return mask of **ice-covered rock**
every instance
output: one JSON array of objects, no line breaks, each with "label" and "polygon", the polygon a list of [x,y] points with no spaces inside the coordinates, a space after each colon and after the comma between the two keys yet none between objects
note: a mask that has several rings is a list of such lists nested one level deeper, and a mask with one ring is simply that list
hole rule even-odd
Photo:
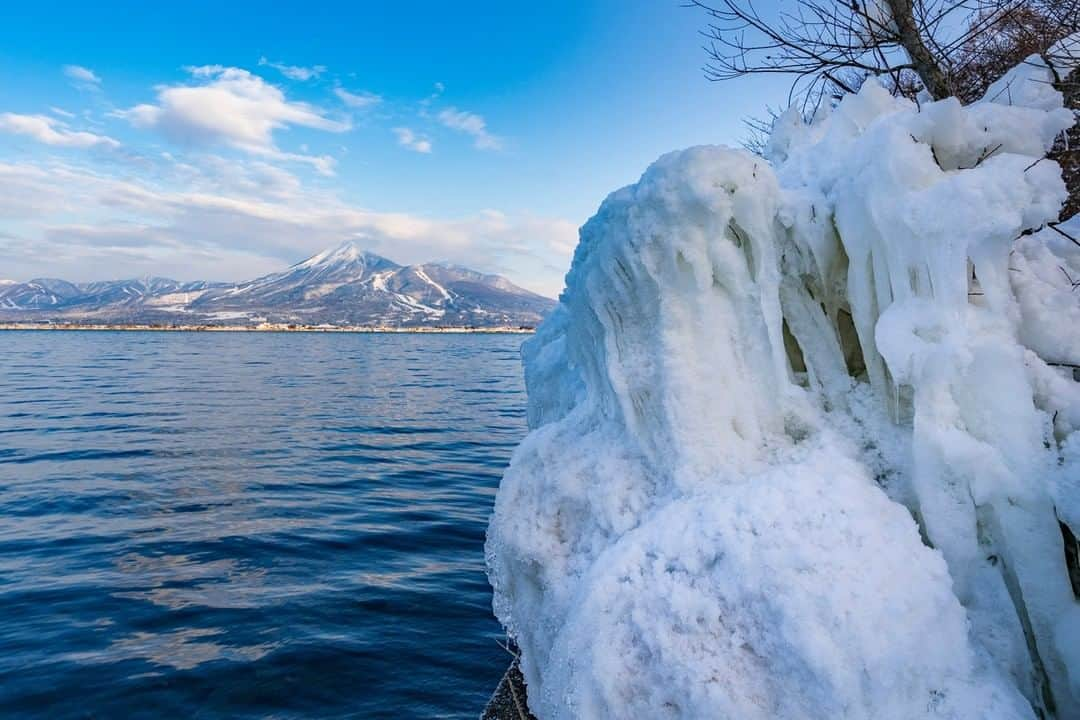
[{"label": "ice-covered rock", "polygon": [[1080,227],[1049,228],[1066,196],[1057,165],[1040,157],[1073,117],[1041,92],[1023,90],[1031,72],[1016,75],[1011,102],[909,104],[872,83],[809,126],[791,114],[778,119],[766,160],[731,148],[701,147],[664,156],[636,184],[613,193],[584,227],[560,306],[524,349],[531,432],[516,452],[499,491],[487,542],[496,613],[518,642],[532,708],[539,718],[1080,718],[1080,616],[1065,543],[1080,532],[1080,309]]}]

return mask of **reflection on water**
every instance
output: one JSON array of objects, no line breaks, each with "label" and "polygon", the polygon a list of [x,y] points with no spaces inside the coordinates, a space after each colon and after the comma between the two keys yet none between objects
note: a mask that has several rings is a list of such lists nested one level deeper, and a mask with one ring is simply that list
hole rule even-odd
[{"label": "reflection on water", "polygon": [[520,336],[2,332],[0,359],[0,717],[476,717],[504,665],[483,568],[483,534],[500,473],[525,429],[518,349]]},{"label": "reflection on water", "polygon": [[83,664],[106,664],[128,659],[139,659],[166,669],[189,670],[207,662],[224,659],[239,662],[258,660],[274,648],[274,644],[240,647],[218,644],[210,639],[224,634],[224,630],[212,628],[191,628],[169,633],[139,632],[113,641],[104,653],[70,653],[63,657],[67,661]]}]

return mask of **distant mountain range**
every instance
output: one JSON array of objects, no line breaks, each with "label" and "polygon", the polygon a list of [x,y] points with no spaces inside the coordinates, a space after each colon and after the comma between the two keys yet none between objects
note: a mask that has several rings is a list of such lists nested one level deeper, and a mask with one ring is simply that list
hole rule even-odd
[{"label": "distant mountain range", "polygon": [[254,325],[265,322],[311,325],[425,327],[458,327],[535,326],[555,305],[554,301],[516,286],[504,278],[445,263],[401,265],[367,251],[350,241],[279,272],[244,283],[184,282],[155,277],[141,279],[80,283],[54,279],[36,279],[25,282],[0,280],[0,322],[51,321],[111,324]]}]

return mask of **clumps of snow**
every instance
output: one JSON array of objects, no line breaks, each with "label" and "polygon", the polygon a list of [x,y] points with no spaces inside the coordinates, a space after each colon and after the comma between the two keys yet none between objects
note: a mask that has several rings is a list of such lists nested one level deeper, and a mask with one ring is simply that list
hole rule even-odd
[{"label": "clumps of snow", "polygon": [[1021,237],[1014,245],[1011,259],[1012,281],[1022,320],[1019,327],[1022,343],[1040,357],[1061,367],[1080,366],[1080,334],[1066,330],[1080,327],[1080,216],[1053,228],[1046,228],[1033,235]]},{"label": "clumps of snow", "polygon": [[499,491],[487,541],[496,614],[518,642],[532,708],[539,718],[1080,718],[1080,609],[1071,583],[1063,532],[1080,537],[1080,289],[1079,223],[1050,227],[1066,195],[1057,165],[1041,157],[1074,118],[1016,76],[1010,104],[993,97],[964,108],[952,99],[916,106],[871,83],[808,126],[791,113],[778,119],[766,160],[735,149],[701,147],[663,156],[636,184],[613,193],[584,227],[559,308],[523,348],[531,432],[514,454]]},{"label": "clumps of snow", "polygon": [[[1051,111],[1062,108],[1062,95],[1054,86],[1056,68],[1060,65],[1063,71],[1067,68],[1062,64],[1067,62],[1067,55],[1055,54],[1051,51],[1045,58],[1038,55],[1031,55],[996,81],[992,83],[985,94],[985,102]],[[1054,67],[1047,63],[1048,58]]]},{"label": "clumps of snow", "polygon": [[919,544],[913,519],[875,487],[862,468],[821,446],[790,464],[781,463],[739,482],[671,501],[618,542],[590,572],[564,631],[559,633],[544,672],[542,689],[537,710],[540,717],[611,718],[623,717],[824,718],[858,717],[903,720],[929,715],[987,719],[1031,716],[1022,697],[983,669],[968,642],[964,612],[949,589],[949,574],[942,559]]}]

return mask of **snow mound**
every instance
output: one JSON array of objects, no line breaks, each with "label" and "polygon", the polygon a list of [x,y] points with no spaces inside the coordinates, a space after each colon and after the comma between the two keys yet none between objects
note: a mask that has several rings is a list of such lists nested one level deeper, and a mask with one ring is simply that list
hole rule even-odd
[{"label": "snow mound", "polygon": [[965,107],[950,99],[917,107],[871,83],[808,126],[791,114],[777,120],[766,160],[738,150],[705,146],[663,156],[633,185],[613,193],[584,227],[559,308],[523,348],[531,432],[515,453],[498,493],[486,547],[496,613],[520,646],[531,708],[541,718],[1079,718],[1080,709],[1080,574],[1073,545],[1080,533],[1080,270],[1079,223],[1050,227],[1066,195],[1057,165],[1040,157],[1073,118],[1038,82],[1042,77],[1030,62],[1011,76],[1011,91]]},{"label": "snow mound", "polygon": [[920,545],[913,519],[875,487],[862,470],[826,449],[799,462],[775,467],[744,482],[672,501],[619,542],[589,574],[580,606],[570,613],[565,631],[559,634],[542,683],[559,691],[540,694],[540,717],[721,717],[725,718],[858,717],[904,720],[921,716],[997,718],[1025,717],[1022,698],[977,671],[967,640],[964,612],[951,593],[944,561]]}]

